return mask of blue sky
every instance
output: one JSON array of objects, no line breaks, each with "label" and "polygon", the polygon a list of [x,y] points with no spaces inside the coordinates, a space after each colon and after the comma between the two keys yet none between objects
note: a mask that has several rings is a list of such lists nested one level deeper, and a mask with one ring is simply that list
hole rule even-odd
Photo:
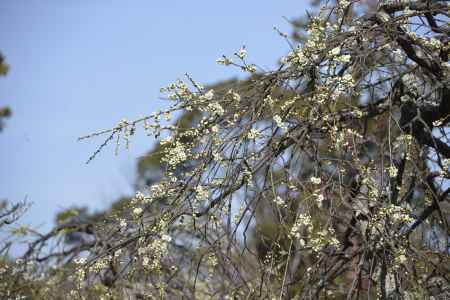
[{"label": "blue sky", "polygon": [[110,128],[123,118],[132,119],[148,114],[167,103],[158,99],[160,88],[183,76],[187,72],[204,85],[236,76],[240,73],[235,69],[217,65],[214,61],[223,54],[230,55],[244,45],[248,49],[249,61],[268,69],[275,66],[277,59],[289,50],[288,46],[273,29],[273,25],[288,33],[291,27],[282,17],[292,18],[304,14],[307,1],[102,1],[98,0],[58,1],[0,1],[0,48],[11,68],[8,76],[0,79],[0,106],[9,105],[13,111],[13,117],[7,121],[7,127],[0,135],[0,197],[15,201],[27,199],[34,204],[21,221],[45,231],[53,225],[55,213],[71,206],[88,206],[92,211],[105,208],[121,195],[132,194],[136,160],[151,148],[153,140],[138,132],[132,140],[131,149],[122,151],[115,157],[113,146],[106,148],[90,165],[84,163],[102,140],[98,138],[77,143],[77,137],[102,129]]}]

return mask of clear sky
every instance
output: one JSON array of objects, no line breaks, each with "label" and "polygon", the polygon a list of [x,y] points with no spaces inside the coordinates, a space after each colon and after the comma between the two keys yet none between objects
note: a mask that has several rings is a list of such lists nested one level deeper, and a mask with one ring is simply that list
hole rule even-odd
[{"label": "clear sky", "polygon": [[239,72],[232,68],[216,65],[215,60],[223,54],[231,55],[243,45],[248,49],[249,61],[266,68],[274,67],[278,58],[289,50],[288,46],[273,29],[273,25],[288,33],[291,27],[282,17],[291,18],[305,14],[306,1],[285,0],[281,1],[160,1],[46,0],[2,0],[0,4],[0,49],[11,68],[7,77],[0,78],[0,106],[9,105],[14,113],[0,137],[0,197],[15,201],[27,200],[34,203],[22,221],[46,231],[53,225],[55,213],[71,206],[88,206],[92,211],[105,208],[121,195],[132,194],[136,160],[152,147],[153,140],[138,132],[132,140],[131,149],[115,156],[113,146],[108,147],[89,165],[84,164],[102,139],[77,142],[77,137],[102,129],[110,128],[123,118],[133,119],[165,106],[165,101],[158,100],[160,88],[183,76],[187,72],[202,84],[209,84],[236,76]]}]

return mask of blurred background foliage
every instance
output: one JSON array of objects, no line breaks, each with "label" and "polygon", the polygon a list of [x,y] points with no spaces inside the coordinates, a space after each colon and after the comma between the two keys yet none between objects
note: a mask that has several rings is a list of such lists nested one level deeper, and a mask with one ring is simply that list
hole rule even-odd
[{"label": "blurred background foliage", "polygon": [[[0,130],[1,132],[4,128],[5,124],[5,119],[10,117],[12,113],[10,108],[6,106],[0,106]],[[9,67],[6,63],[5,58],[1,52],[0,53],[0,76],[6,76],[8,72],[9,68]]]}]

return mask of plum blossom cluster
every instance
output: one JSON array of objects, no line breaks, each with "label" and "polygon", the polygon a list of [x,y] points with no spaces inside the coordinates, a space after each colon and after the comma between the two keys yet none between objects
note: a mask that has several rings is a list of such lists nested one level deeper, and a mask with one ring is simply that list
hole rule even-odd
[{"label": "plum blossom cluster", "polygon": [[[448,253],[429,246],[438,243],[432,238],[447,230],[448,169],[450,165],[450,149],[447,136],[450,110],[447,68],[449,53],[448,41],[443,37],[449,32],[441,20],[448,17],[448,5],[439,1],[425,4],[418,2],[382,2],[370,7],[359,1],[325,2],[318,15],[308,17],[306,26],[292,22],[303,29],[291,37],[281,34],[291,48],[275,70],[263,71],[248,61],[252,53],[244,46],[231,55],[218,58],[217,63],[243,71],[247,78],[205,87],[188,76],[161,89],[167,96],[171,107],[133,121],[123,120],[111,129],[84,138],[106,134],[106,139],[89,160],[93,159],[110,141],[127,144],[142,123],[146,133],[160,140],[152,155],[156,158],[151,167],[158,179],[144,178],[141,192],[123,201],[119,209],[94,226],[79,226],[71,221],[54,232],[68,234],[67,240],[76,241],[78,248],[64,249],[61,256],[88,257],[75,273],[78,293],[87,288],[86,281],[100,282],[112,290],[133,278],[138,283],[130,289],[149,297],[176,298],[296,299],[347,298],[409,298],[426,299],[430,294],[430,282],[418,282],[416,274],[405,272],[411,269],[427,278],[446,272],[436,261],[448,261]],[[427,244],[433,254],[425,255]]]}]

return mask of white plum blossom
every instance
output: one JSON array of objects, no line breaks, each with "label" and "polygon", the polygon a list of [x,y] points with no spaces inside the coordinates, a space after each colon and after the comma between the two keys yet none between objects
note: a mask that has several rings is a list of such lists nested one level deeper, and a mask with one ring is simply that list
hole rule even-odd
[{"label": "white plum blossom", "polygon": [[141,216],[143,212],[143,209],[141,207],[137,207],[133,209],[133,215],[137,217]]},{"label": "white plum blossom", "polygon": [[321,183],[321,178],[317,177],[314,177],[314,176],[310,178],[310,180],[313,184],[318,185]]},{"label": "white plum blossom", "polygon": [[170,235],[165,234],[161,236],[161,240],[165,241],[166,242],[171,242],[172,238]]},{"label": "white plum blossom", "polygon": [[243,60],[247,56],[247,52],[245,48],[246,47],[242,47],[238,52],[237,55],[239,58]]},{"label": "white plum blossom", "polygon": [[330,54],[335,56],[339,54],[341,50],[341,49],[340,47],[337,47],[333,48],[330,52]]}]

